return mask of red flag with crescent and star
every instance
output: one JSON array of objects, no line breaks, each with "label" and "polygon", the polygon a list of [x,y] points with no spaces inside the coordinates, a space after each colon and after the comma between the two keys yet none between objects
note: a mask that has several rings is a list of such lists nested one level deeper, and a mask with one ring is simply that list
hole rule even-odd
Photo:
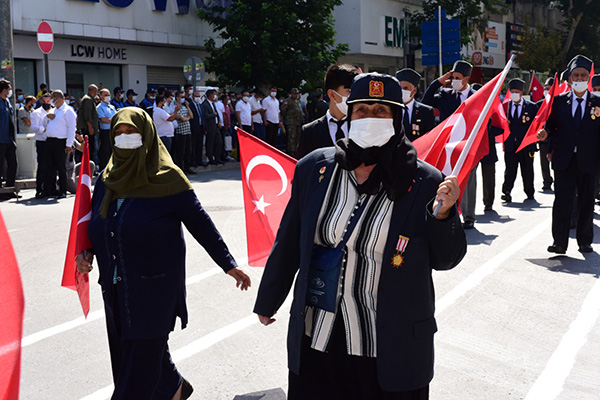
[{"label": "red flag with crescent and star", "polygon": [[248,260],[248,265],[255,267],[264,267],[274,242],[275,237],[285,209],[291,195],[291,186],[296,160],[257,138],[242,130],[237,128],[239,143],[247,238]]},{"label": "red flag with crescent and star", "polygon": [[530,86],[531,99],[534,103],[538,101],[544,97],[544,92],[543,94],[544,89],[542,85],[538,80],[535,75],[533,75]]},{"label": "red flag with crescent and star", "polygon": [[81,274],[76,267],[75,259],[78,254],[92,247],[88,234],[88,226],[91,215],[92,208],[91,203],[91,177],[90,170],[88,137],[86,135],[83,147],[83,153],[78,181],[69,237],[61,286],[77,291],[83,311],[85,317],[87,317],[90,308],[89,291],[89,274]]}]

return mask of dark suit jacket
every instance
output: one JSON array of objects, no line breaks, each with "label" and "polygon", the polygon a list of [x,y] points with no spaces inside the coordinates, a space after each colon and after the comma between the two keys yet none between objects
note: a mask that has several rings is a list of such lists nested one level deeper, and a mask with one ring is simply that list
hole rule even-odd
[{"label": "dark suit jacket", "polygon": [[202,122],[204,129],[207,134],[212,133],[218,133],[217,117],[218,117],[212,104],[207,98],[201,105],[202,118]]},{"label": "dark suit jacket", "polygon": [[[443,86],[436,78],[429,86],[423,96],[422,103],[438,109],[440,113],[440,122],[443,121],[453,113],[458,108],[460,104],[456,98],[455,92],[451,89],[441,89],[438,94],[438,90]],[[476,92],[472,87],[469,87],[468,98]]]},{"label": "dark suit jacket", "polygon": [[328,126],[327,115],[324,115],[316,120],[304,125],[302,128],[298,147],[295,155],[297,159],[300,159],[314,150],[320,148],[335,146],[331,138]]},{"label": "dark suit jacket", "polygon": [[581,123],[577,126],[572,114],[573,92],[568,92],[555,96],[550,115],[546,124],[546,130],[549,136],[549,145],[548,152],[552,152],[552,167],[556,170],[564,170],[568,167],[576,147],[577,151],[577,163],[580,170],[585,173],[597,173],[600,165],[600,98],[588,92],[588,95]]},{"label": "dark suit jacket", "polygon": [[200,134],[203,128],[203,117],[198,113],[201,113],[201,109],[202,105],[195,103],[192,99],[188,100],[190,107],[189,107],[194,117],[189,121],[190,123],[191,133],[194,135]]},{"label": "dark suit jacket", "polygon": [[413,107],[410,122],[411,120],[411,131],[405,132],[406,136],[411,142],[421,136],[427,133],[436,126],[434,112],[433,108],[420,102],[415,101]]},{"label": "dark suit jacket", "polygon": [[[533,121],[538,110],[537,104],[522,98],[520,109],[522,107],[519,118],[513,119],[514,109],[513,101],[503,104],[504,111],[507,117],[510,129],[510,134],[504,143],[504,152],[516,152],[529,128]],[[521,150],[528,152],[533,152],[537,151],[537,145],[534,143]]]},{"label": "dark suit jacket", "polygon": [[[466,252],[466,239],[455,207],[449,218],[443,221],[436,220],[428,210],[442,179],[441,172],[420,160],[412,190],[394,204],[378,288],[377,311],[377,370],[380,386],[387,391],[406,391],[426,386],[433,377],[433,337],[437,329],[434,313],[434,295],[431,269],[443,270],[452,268],[458,264]],[[292,372],[299,374],[301,342],[304,334],[305,302],[308,272],[318,215],[335,167],[334,148],[316,150],[298,162],[295,171],[291,197],[284,214],[262,278],[254,310],[258,315],[271,316],[279,309],[289,292],[297,274],[288,332],[288,366]],[[391,262],[400,234],[411,238],[405,252],[404,263],[397,269]]]}]

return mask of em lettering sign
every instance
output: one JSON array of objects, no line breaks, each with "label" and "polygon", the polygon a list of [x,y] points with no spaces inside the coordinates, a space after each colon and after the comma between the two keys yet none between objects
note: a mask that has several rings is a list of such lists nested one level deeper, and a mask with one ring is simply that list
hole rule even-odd
[{"label": "em lettering sign", "polygon": [[394,17],[389,16],[385,16],[384,21],[384,42],[386,46],[391,47],[402,48],[404,45],[404,41],[406,38],[406,27],[405,20]]}]

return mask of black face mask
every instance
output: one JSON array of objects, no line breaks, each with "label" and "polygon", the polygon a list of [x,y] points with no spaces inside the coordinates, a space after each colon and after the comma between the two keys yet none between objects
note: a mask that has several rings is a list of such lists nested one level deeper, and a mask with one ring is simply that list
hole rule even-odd
[{"label": "black face mask", "polygon": [[44,103],[43,105],[42,103],[42,108],[47,111],[51,108],[51,104]]}]

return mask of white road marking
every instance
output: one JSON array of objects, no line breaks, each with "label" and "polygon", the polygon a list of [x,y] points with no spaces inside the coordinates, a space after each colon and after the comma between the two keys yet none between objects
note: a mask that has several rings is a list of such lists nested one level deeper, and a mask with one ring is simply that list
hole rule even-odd
[{"label": "white road marking", "polygon": [[440,314],[471,290],[478,286],[482,280],[493,273],[504,262],[524,247],[531,241],[549,228],[552,220],[548,219],[539,224],[522,237],[471,273],[468,277],[456,286],[440,299],[436,303],[436,315]]},{"label": "white road marking", "polygon": [[557,398],[563,389],[564,384],[574,365],[576,357],[578,353],[588,340],[588,336],[600,316],[600,277],[598,277],[592,288],[588,293],[582,305],[577,317],[570,325],[569,329],[562,338],[558,346],[550,358],[544,369],[530,390],[525,400],[535,400],[540,399],[551,400]]}]

